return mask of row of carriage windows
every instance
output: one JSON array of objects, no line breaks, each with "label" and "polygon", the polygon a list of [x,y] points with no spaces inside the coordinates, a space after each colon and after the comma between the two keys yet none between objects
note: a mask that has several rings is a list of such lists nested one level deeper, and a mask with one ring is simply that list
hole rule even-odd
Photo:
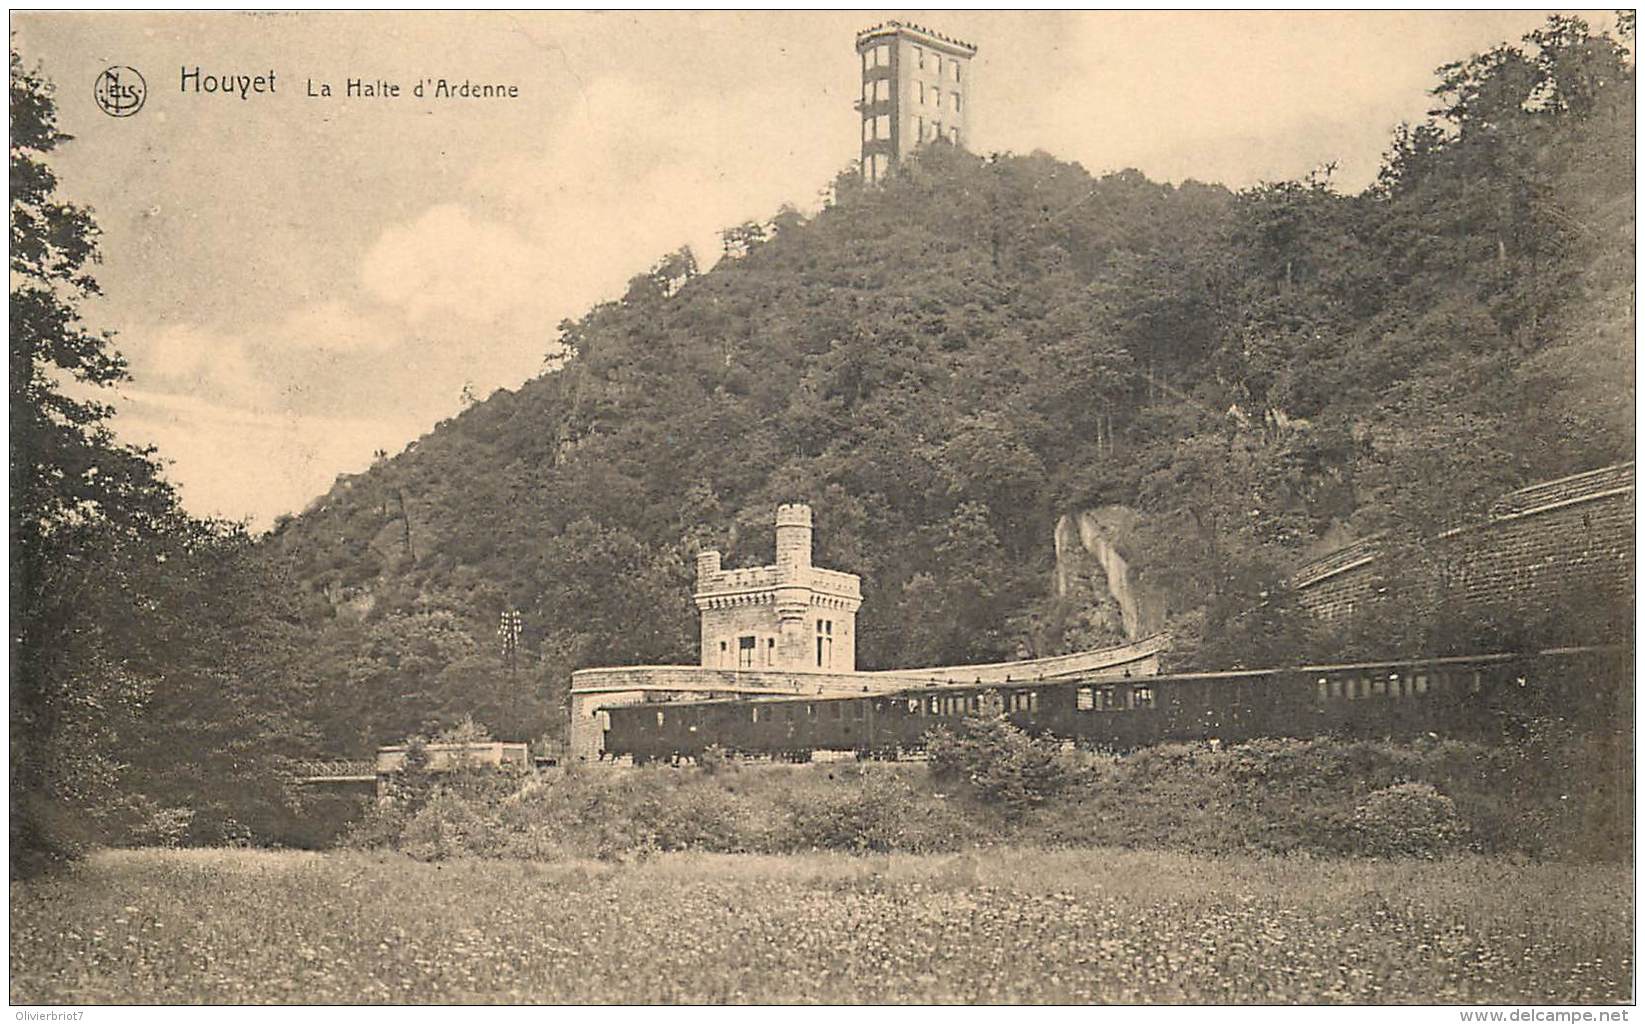
[{"label": "row of carriage windows", "polygon": [[[1427,673],[1402,674],[1394,672],[1386,674],[1373,674],[1354,677],[1320,677],[1315,682],[1316,698],[1322,702],[1337,700],[1363,700],[1377,698],[1406,698],[1426,695],[1433,686],[1437,686],[1443,681],[1442,677],[1431,678]],[[1482,673],[1474,671],[1465,678],[1470,693],[1478,693],[1483,687]]]},{"label": "row of carriage windows", "polygon": [[[1415,697],[1427,694],[1443,680],[1424,673],[1410,674],[1391,673],[1348,677],[1319,677],[1315,682],[1315,694],[1320,701]],[[1155,689],[1147,685],[1080,686],[1075,692],[1075,709],[1084,712],[1111,712],[1156,708]],[[834,719],[864,719],[865,701],[832,701],[799,705],[784,704],[767,707],[763,716],[761,705],[750,706],[751,721],[787,721],[816,717],[820,705],[823,717]],[[906,712],[911,715],[944,716],[976,715],[984,711],[985,696],[978,694],[931,695],[906,699]],[[989,705],[1007,713],[1036,713],[1040,707],[1040,693],[1036,690],[1005,691],[998,706],[990,700]],[[1476,670],[1465,679],[1469,691],[1477,694],[1482,688],[1482,675]],[[664,725],[664,712],[656,712],[658,726]]]}]

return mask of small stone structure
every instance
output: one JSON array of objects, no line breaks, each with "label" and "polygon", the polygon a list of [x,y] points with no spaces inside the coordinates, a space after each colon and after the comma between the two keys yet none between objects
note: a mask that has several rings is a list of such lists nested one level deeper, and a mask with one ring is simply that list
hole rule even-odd
[{"label": "small stone structure", "polygon": [[[481,741],[454,743],[430,743],[423,747],[428,757],[427,771],[438,773],[460,768],[481,767],[530,766],[531,762],[527,744],[522,742]],[[404,771],[408,749],[404,744],[378,747],[375,764],[376,773],[380,776]]]},{"label": "small stone structure", "polygon": [[[405,770],[407,748],[404,744],[378,747],[374,761],[332,759],[299,764],[292,781],[298,785],[339,794],[384,797],[389,779]],[[470,767],[487,767],[499,769],[510,766],[529,768],[533,765],[527,744],[522,742],[481,741],[453,743],[432,743],[425,746],[428,757],[426,771],[437,774]]]},{"label": "small stone structure", "polygon": [[720,551],[702,551],[697,558],[697,585],[693,597],[701,619],[701,665],[706,668],[750,670],[807,670],[852,672],[855,668],[855,618],[862,601],[858,576],[819,568],[812,564],[813,533],[811,507],[799,503],[778,506],[775,521],[775,564],[755,568],[722,570]]}]

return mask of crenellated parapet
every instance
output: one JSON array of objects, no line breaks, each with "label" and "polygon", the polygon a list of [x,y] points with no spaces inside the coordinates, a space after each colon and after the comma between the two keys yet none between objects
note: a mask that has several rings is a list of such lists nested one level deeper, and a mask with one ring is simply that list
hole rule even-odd
[{"label": "crenellated parapet", "polygon": [[812,565],[813,515],[808,504],[783,504],[775,512],[775,562],[769,566],[723,569],[719,551],[707,550],[697,556],[697,584],[692,596],[701,620],[701,665],[710,668],[750,670],[797,670],[852,671],[855,666],[855,616],[862,603],[860,580],[855,575]]}]

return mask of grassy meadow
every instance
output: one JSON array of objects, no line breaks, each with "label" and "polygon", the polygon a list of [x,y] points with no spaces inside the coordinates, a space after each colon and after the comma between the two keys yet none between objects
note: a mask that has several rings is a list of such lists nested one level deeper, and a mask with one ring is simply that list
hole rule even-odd
[{"label": "grassy meadow", "polygon": [[1539,863],[1467,854],[1437,861],[1222,855],[1096,848],[1059,851],[999,847],[954,854],[658,854],[638,861],[457,859],[428,863],[390,852],[105,851],[63,872],[12,884],[10,1000],[23,1003],[546,1002],[1283,1002],[1601,1003],[1631,1000],[1632,866]]}]

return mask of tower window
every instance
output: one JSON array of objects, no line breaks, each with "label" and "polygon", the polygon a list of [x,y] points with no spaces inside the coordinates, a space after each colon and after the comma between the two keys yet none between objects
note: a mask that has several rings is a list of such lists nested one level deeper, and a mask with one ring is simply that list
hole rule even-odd
[{"label": "tower window", "polygon": [[943,58],[939,55],[933,55],[933,68],[936,72],[939,79],[941,77],[943,64]]},{"label": "tower window", "polygon": [[959,113],[961,109],[961,94],[955,91],[952,95],[952,108],[955,113]]},{"label": "tower window", "polygon": [[738,662],[738,668],[752,668],[754,664],[754,657],[757,641],[753,636],[739,637]]},{"label": "tower window", "polygon": [[915,136],[917,141],[923,141],[926,137],[926,123],[924,117],[915,117]]},{"label": "tower window", "polygon": [[832,621],[819,619],[816,623],[816,648],[817,666],[821,668],[831,666],[832,658]]},{"label": "tower window", "polygon": [[875,119],[874,137],[880,139],[888,139],[891,137],[890,132],[890,120],[889,115],[882,114],[877,116]]},{"label": "tower window", "polygon": [[889,99],[889,79],[878,79],[874,84],[874,100],[882,102]]},{"label": "tower window", "polygon": [[960,142],[960,137],[959,128],[949,128],[949,137],[951,142],[957,146]]},{"label": "tower window", "polygon": [[915,45],[913,49],[915,56],[917,67],[923,70],[926,66],[925,53],[923,48]]},{"label": "tower window", "polygon": [[873,127],[874,123],[872,118],[865,118],[863,122],[863,141],[870,141],[874,138]]},{"label": "tower window", "polygon": [[890,65],[890,48],[889,44],[880,44],[875,49],[875,54],[876,66],[881,67],[886,67]]},{"label": "tower window", "polygon": [[950,60],[950,79],[957,84],[960,80],[960,63],[956,60]]},{"label": "tower window", "polygon": [[868,81],[863,81],[863,87],[862,100],[865,104],[871,101],[873,97],[873,83]]}]

